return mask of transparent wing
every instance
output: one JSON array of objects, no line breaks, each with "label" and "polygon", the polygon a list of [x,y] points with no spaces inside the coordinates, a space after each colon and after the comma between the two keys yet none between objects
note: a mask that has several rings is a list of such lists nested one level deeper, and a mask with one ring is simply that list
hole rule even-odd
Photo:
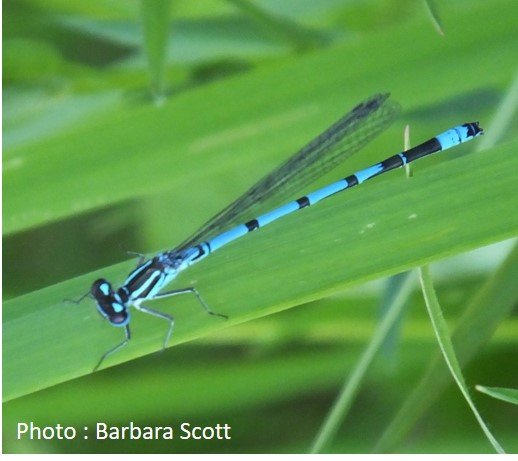
[{"label": "transparent wing", "polygon": [[271,202],[277,197],[279,201],[288,199],[290,195],[316,180],[358,151],[390,125],[399,113],[400,107],[398,103],[389,100],[389,93],[377,94],[362,102],[325,131],[314,139],[271,173],[264,177],[241,196],[208,221],[197,231],[176,249],[181,250],[202,242],[236,225],[256,217],[255,213],[267,202]]}]

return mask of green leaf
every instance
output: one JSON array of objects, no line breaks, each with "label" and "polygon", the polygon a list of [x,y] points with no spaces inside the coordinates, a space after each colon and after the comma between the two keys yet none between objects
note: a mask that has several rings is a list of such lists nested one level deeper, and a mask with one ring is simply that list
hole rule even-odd
[{"label": "green leaf", "polygon": [[[397,291],[392,294],[390,302],[384,303],[384,315],[380,322],[378,327],[350,375],[345,381],[337,397],[319,430],[310,448],[310,453],[321,453],[326,446],[333,440],[347,415],[355,398],[359,391],[369,369],[376,355],[390,336],[397,324],[401,319],[401,315],[408,299],[414,281],[411,272],[406,272],[397,278]],[[392,282],[397,277],[392,277]]]},{"label": "green leaf", "polygon": [[151,81],[151,87],[155,102],[163,102],[164,98],[165,82],[165,75],[166,55],[170,22],[169,20],[170,0],[141,0],[141,24],[143,29],[144,41],[144,46],[148,60],[149,70]]},{"label": "green leaf", "polygon": [[[499,269],[482,287],[466,309],[453,333],[452,340],[460,362],[463,367],[471,362],[505,318],[515,307],[518,296],[518,288],[516,282],[518,275],[518,244],[513,249]],[[424,413],[428,409],[441,397],[446,386],[451,383],[451,376],[445,368],[443,358],[437,353],[430,361],[420,381],[408,396],[381,437],[376,447],[376,452],[386,452],[396,447]],[[430,393],[432,386],[435,392]]]},{"label": "green leaf", "polygon": [[442,22],[440,19],[438,8],[436,3],[435,0],[425,0],[425,3],[428,9],[433,24],[437,31],[440,35],[444,35],[443,27]]},{"label": "green leaf", "polygon": [[518,405],[518,390],[516,389],[505,388],[497,387],[490,387],[478,385],[475,388],[479,391],[497,399],[517,405]]},{"label": "green leaf", "polygon": [[273,13],[259,7],[252,1],[247,0],[227,0],[233,4],[250,17],[263,28],[268,36],[285,41],[290,41],[298,48],[306,48],[323,44],[330,39],[322,33],[307,29],[288,19],[277,16]]},{"label": "green leaf", "polygon": [[[403,118],[412,124],[413,139],[426,139],[439,131],[464,121],[459,116],[486,117],[496,98],[481,90],[490,88],[496,93],[508,83],[510,67],[515,64],[514,48],[499,46],[515,26],[511,14],[502,10],[498,21],[485,21],[484,8],[480,6],[459,16],[450,41],[439,49],[429,39],[420,24],[400,29],[385,30],[362,41],[335,47],[294,60],[180,94],[159,108],[134,104],[122,105],[111,111],[101,106],[96,116],[90,115],[84,123],[71,126],[50,139],[38,140],[4,149],[4,193],[11,198],[4,203],[4,234],[18,232],[126,201],[165,192],[172,197],[181,197],[189,187],[192,202],[206,203],[205,186],[220,190],[219,185],[207,184],[207,171],[218,177],[240,169],[240,177],[226,183],[226,195],[219,196],[219,208],[253,182],[253,172],[265,173],[308,140],[308,133],[317,134],[361,99],[379,90],[390,90],[409,112]],[[407,46],[409,35],[415,44],[404,54],[394,54],[394,50]],[[375,144],[377,150],[394,151],[396,144]],[[169,221],[169,232],[191,232],[194,228],[173,230]],[[463,95],[468,102],[461,106],[454,98]],[[434,61],[435,72],[422,72]],[[38,193],[34,194],[31,185],[38,181]],[[478,52],[473,54],[473,40],[477,41]],[[401,78],[398,69],[404,69],[405,79]],[[199,208],[198,212],[208,215],[209,211]],[[458,69],[463,69],[462,78],[458,78]]]},{"label": "green leaf", "polygon": [[[414,266],[504,239],[518,234],[518,217],[506,211],[513,207],[515,184],[513,172],[518,168],[515,142],[492,150],[460,158],[415,174],[411,180],[404,180],[396,173],[387,181],[368,184],[289,217],[230,245],[180,276],[176,287],[196,285],[213,310],[230,316],[228,323],[207,316],[193,299],[177,300],[174,312],[178,320],[172,343],[180,343],[222,328],[268,314],[333,293],[347,286],[402,271]],[[79,306],[63,304],[63,298],[76,298],[88,290],[90,283],[101,275],[120,283],[135,263],[123,263],[8,301],[4,306],[4,397],[11,398],[88,373],[103,352],[120,341],[122,332],[102,324],[88,301]],[[167,326],[156,319],[139,319],[138,339],[111,360],[111,364],[158,350]],[[168,302],[154,302],[153,307],[167,311]],[[85,344],[94,345],[85,353]],[[477,207],[467,207],[468,203],[477,203]]]},{"label": "green leaf", "polygon": [[472,411],[475,417],[486,437],[492,445],[497,453],[505,453],[500,444],[490,431],[485,421],[484,421],[470,396],[468,388],[463,375],[462,370],[453,345],[445,318],[434,288],[429,266],[424,266],[419,268],[421,284],[427,308],[442,354],[451,374]]}]

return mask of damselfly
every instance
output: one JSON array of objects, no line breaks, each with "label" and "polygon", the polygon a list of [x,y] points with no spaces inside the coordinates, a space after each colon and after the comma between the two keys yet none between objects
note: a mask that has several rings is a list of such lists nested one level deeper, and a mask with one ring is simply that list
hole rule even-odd
[{"label": "damselfly", "polygon": [[136,269],[130,273],[121,287],[115,290],[106,279],[99,279],[94,282],[88,295],[95,299],[98,312],[114,326],[124,328],[125,336],[123,341],[103,354],[93,371],[97,370],[106,358],[118,351],[127,344],[131,336],[129,325],[131,305],[141,311],[166,320],[169,325],[163,344],[165,349],[173,332],[174,321],[172,316],[141,304],[145,301],[191,293],[209,314],[227,318],[210,309],[195,287],[162,291],[180,272],[231,242],[280,218],[393,169],[401,167],[419,158],[445,150],[472,139],[483,133],[477,122],[465,123],[444,132],[407,151],[399,153],[371,166],[254,218],[253,210],[275,197],[286,197],[329,171],[345,159],[355,153],[387,127],[395,119],[400,109],[398,104],[388,99],[389,94],[377,94],[361,103],[232,203],[202,226],[196,233],[176,248],[159,253],[150,259],[141,261]]}]

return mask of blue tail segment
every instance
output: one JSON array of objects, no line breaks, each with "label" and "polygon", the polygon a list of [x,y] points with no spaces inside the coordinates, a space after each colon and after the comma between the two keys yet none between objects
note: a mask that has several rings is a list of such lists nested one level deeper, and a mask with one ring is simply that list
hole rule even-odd
[{"label": "blue tail segment", "polygon": [[278,207],[271,204],[272,210],[261,215],[256,209],[275,199],[287,196],[326,173],[360,149],[390,125],[399,112],[399,105],[389,100],[389,94],[377,94],[361,103],[299,151],[279,167],[261,180],[240,197],[211,219],[182,244],[171,250],[159,253],[147,261],[143,261],[130,273],[121,287],[115,290],[104,278],[93,282],[89,295],[95,300],[98,312],[114,326],[124,328],[124,337],[122,341],[102,355],[94,370],[98,369],[105,360],[127,345],[131,338],[129,309],[132,305],[138,310],[168,322],[169,326],[163,344],[165,349],[173,332],[174,320],[172,316],[141,305],[145,301],[185,294],[194,295],[199,303],[207,313],[226,318],[226,316],[213,312],[194,287],[166,291],[162,290],[182,271],[231,242],[298,210],[305,208],[347,189],[425,156],[440,152],[470,140],[483,133],[477,122],[463,124],[446,131],[411,149],[397,154],[371,166]]},{"label": "blue tail segment", "polygon": [[443,151],[468,141],[479,135],[483,134],[483,130],[479,126],[478,122],[472,122],[454,127],[407,151],[397,154],[369,167],[359,171],[349,177],[342,179],[310,193],[243,224],[221,234],[206,242],[212,252],[244,235],[249,232],[265,226],[278,219],[300,209],[314,204],[337,193],[362,183],[367,180],[384,173],[403,166],[422,157]]},{"label": "blue tail segment", "polygon": [[244,224],[242,224],[229,230],[221,234],[206,242],[208,245],[211,252],[215,251],[228,243],[236,239],[245,235],[252,230]]},{"label": "blue tail segment", "polygon": [[452,128],[442,133],[436,137],[441,146],[442,150],[445,150],[470,140],[476,136],[482,133],[482,131],[478,125],[478,123],[469,123]]},{"label": "blue tail segment", "polygon": [[483,134],[483,130],[479,126],[478,122],[472,122],[457,126],[444,132],[429,140],[401,154],[405,157],[407,164],[422,157],[454,147],[462,143],[469,141],[475,137]]}]

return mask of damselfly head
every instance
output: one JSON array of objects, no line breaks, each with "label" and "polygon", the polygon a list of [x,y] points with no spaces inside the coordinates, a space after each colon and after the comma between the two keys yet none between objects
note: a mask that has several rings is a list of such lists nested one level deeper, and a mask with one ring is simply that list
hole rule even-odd
[{"label": "damselfly head", "polygon": [[129,321],[129,315],[125,303],[123,303],[119,295],[113,291],[112,285],[104,279],[98,279],[92,284],[91,293],[95,300],[99,311],[112,325],[119,326],[126,326]]}]

